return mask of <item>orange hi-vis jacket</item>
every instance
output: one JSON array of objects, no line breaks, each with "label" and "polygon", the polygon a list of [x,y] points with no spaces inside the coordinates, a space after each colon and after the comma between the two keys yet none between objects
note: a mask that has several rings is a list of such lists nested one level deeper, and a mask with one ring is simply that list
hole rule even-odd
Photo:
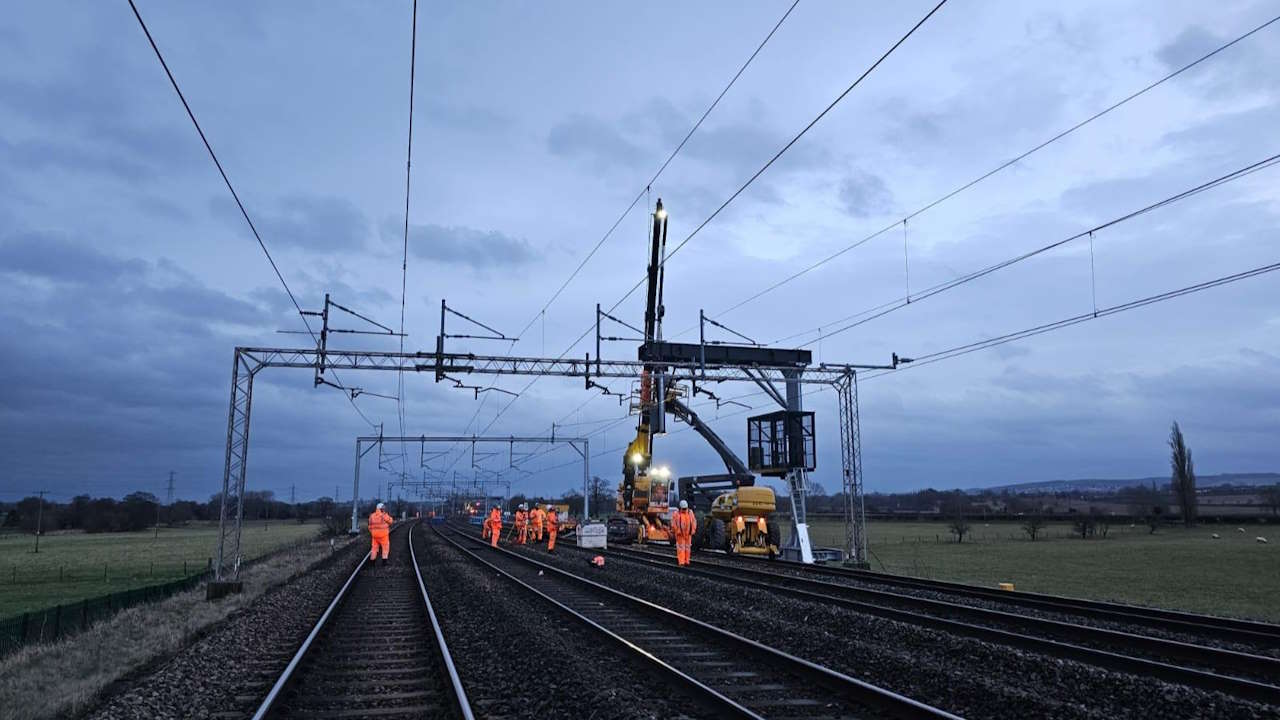
[{"label": "orange hi-vis jacket", "polygon": [[528,517],[526,512],[522,510],[517,510],[514,515],[514,521],[515,527],[519,530],[526,528]]},{"label": "orange hi-vis jacket", "polygon": [[555,510],[545,511],[545,521],[547,526],[548,532],[554,533],[558,533],[558,518]]},{"label": "orange hi-vis jacket", "polygon": [[502,525],[502,516],[501,511],[495,508],[489,512],[488,521],[490,526],[496,530],[500,530]]},{"label": "orange hi-vis jacket", "polygon": [[368,523],[369,530],[372,536],[377,537],[384,537],[388,535],[393,522],[393,518],[383,510],[377,510],[369,516]]},{"label": "orange hi-vis jacket", "polygon": [[545,511],[540,508],[534,508],[530,513],[532,524],[535,528],[542,528],[543,526],[546,515]]},{"label": "orange hi-vis jacket", "polygon": [[678,537],[691,538],[696,531],[697,525],[696,517],[692,510],[686,509],[676,511],[672,516],[671,527],[674,534]]}]

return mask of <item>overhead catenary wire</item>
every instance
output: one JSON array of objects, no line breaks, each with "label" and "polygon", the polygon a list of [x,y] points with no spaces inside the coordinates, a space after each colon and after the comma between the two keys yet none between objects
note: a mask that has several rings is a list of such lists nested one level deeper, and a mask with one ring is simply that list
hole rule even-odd
[{"label": "overhead catenary wire", "polygon": [[[407,142],[405,180],[405,205],[403,231],[402,276],[402,292],[400,308],[400,328],[399,351],[404,352],[405,311],[407,290],[407,256],[409,236],[413,126],[416,62],[416,32],[417,0],[413,0],[412,7],[411,36],[411,51],[410,62]],[[400,434],[404,437],[405,399],[403,367],[397,370],[397,411]],[[402,473],[407,471],[403,456],[401,459]]]},{"label": "overhead catenary wire", "polygon": [[[133,0],[127,0],[139,25],[147,39],[209,155],[245,221],[279,281],[299,315],[308,333],[318,345],[318,339],[279,267],[266,245],[229,178],[225,170],[162,54]],[[332,373],[336,383],[357,413],[369,426],[376,426],[360,409],[348,395],[336,371]]]},{"label": "overhead catenary wire", "polygon": [[1155,294],[1081,314],[1034,326],[999,336],[988,338],[917,356],[910,364],[901,366],[897,369],[875,372],[864,376],[867,380],[913,368],[931,364],[985,349],[1058,330],[1089,321],[1129,311],[1255,277],[1280,270],[1280,261]]},{"label": "overhead catenary wire", "polygon": [[519,337],[535,322],[539,314],[545,314],[546,310],[551,306],[623,221],[634,209],[641,199],[645,197],[651,188],[733,86],[799,4],[799,0],[794,0],[791,4],[729,81],[629,204],[613,224],[556,290],[542,307],[518,334]]},{"label": "overhead catenary wire", "polygon": [[[1279,21],[1280,16],[1276,16],[1172,71],[1106,107],[1062,130],[1052,136],[918,208],[900,220],[895,221],[788,276],[777,281],[718,312],[713,317],[722,317],[819,268],[870,241],[885,234],[912,219],[940,205],[1048,147],[1158,87],[1190,70]],[[697,326],[692,326],[677,333],[677,337],[692,331]]]},{"label": "overhead catenary wire", "polygon": [[[776,152],[705,219],[700,223],[660,260],[659,267],[663,267],[667,261],[683,248],[760,177],[852,91],[939,10],[944,6],[947,0],[942,0],[934,7],[870,65],[848,86],[795,135]],[[639,288],[646,282],[647,277],[643,277],[611,306],[608,312],[612,313]],[[592,330],[589,326],[566,352],[570,351]]]},{"label": "overhead catenary wire", "polygon": [[[794,0],[791,4],[700,117],[664,161],[658,169],[604,234],[541,308],[518,333],[516,337],[523,337],[525,333],[540,316],[545,318],[545,312],[556,300],[602,246],[608,240],[641,200],[647,196],[651,188],[704,122],[759,54],[799,4],[799,0]],[[536,376],[500,410],[485,431],[494,424],[519,397],[538,381]],[[590,331],[588,327],[557,359],[562,358],[582,341]],[[478,407],[464,430],[464,434],[479,415]],[[621,299],[614,307],[622,303]]]},{"label": "overhead catenary wire", "polygon": [[[776,152],[705,219],[659,261],[659,268],[664,267],[666,262],[695,237],[801,139],[806,134],[859,85],[909,38],[946,4],[947,0],[941,0],[881,55],[795,135]],[[609,308],[608,312],[613,312],[646,282],[647,276],[642,278]],[[574,349],[592,330],[594,324],[587,327],[557,359],[562,358]],[[517,398],[513,398],[494,418],[495,423]],[[536,375],[525,387],[521,394],[540,379]]]},{"label": "overhead catenary wire", "polygon": [[[867,309],[841,319],[824,324],[824,327],[853,320],[802,344],[801,347],[807,347],[921,301],[963,285],[1075,241],[1086,238],[1090,239],[1091,285],[1093,281],[1093,264],[1092,245],[1094,234],[1198,195],[1209,190],[1244,178],[1280,163],[1280,152],[1228,173],[1109,220],[1083,231],[932,286],[926,290]],[[810,330],[780,338],[771,344],[777,344],[814,331]],[[1096,306],[1096,288],[1094,288],[1095,302]]]}]

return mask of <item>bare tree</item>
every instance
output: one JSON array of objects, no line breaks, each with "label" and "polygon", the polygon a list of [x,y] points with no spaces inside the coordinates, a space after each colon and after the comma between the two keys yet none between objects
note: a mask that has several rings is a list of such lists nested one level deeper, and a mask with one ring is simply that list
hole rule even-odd
[{"label": "bare tree", "polygon": [[1022,529],[1032,542],[1036,540],[1039,533],[1045,526],[1046,522],[1042,515],[1037,513],[1030,516],[1026,517],[1022,525]]},{"label": "bare tree", "polygon": [[1179,506],[1184,526],[1191,527],[1195,523],[1197,508],[1196,481],[1191,450],[1186,444],[1177,421],[1172,424],[1168,443],[1171,449],[1172,486],[1175,498]]},{"label": "bare tree", "polygon": [[1082,515],[1077,516],[1073,523],[1074,531],[1079,534],[1082,539],[1086,539],[1094,534],[1096,529],[1095,520],[1092,515]]},{"label": "bare tree", "polygon": [[1273,515],[1280,514],[1280,483],[1272,486],[1264,488],[1261,493],[1264,504],[1270,507]]},{"label": "bare tree", "polygon": [[598,518],[606,517],[613,509],[613,491],[608,482],[598,476],[592,476],[588,487],[590,499],[590,511],[592,515]]},{"label": "bare tree", "polygon": [[958,514],[951,519],[948,526],[951,534],[955,535],[958,543],[962,543],[964,536],[970,532],[971,527],[967,520],[963,514]]}]

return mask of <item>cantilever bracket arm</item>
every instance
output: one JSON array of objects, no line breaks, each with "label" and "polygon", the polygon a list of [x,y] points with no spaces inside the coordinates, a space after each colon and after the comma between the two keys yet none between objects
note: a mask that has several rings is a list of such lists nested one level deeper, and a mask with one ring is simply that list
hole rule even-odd
[{"label": "cantilever bracket arm", "polygon": [[754,382],[782,407],[786,408],[787,404],[785,399],[768,378],[762,375],[757,376],[750,368],[743,368],[741,372]]}]

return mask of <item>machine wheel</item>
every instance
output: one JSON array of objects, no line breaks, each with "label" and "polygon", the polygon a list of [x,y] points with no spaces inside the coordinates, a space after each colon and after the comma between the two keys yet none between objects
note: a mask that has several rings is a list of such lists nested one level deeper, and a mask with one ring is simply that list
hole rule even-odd
[{"label": "machine wheel", "polygon": [[[780,530],[780,526],[776,523],[768,523],[766,530],[766,544],[771,547],[781,547]],[[771,551],[770,558],[772,559],[777,556]]]},{"label": "machine wheel", "polygon": [[728,540],[724,522],[717,518],[711,520],[708,530],[708,544],[711,549],[719,549],[728,550]]}]

